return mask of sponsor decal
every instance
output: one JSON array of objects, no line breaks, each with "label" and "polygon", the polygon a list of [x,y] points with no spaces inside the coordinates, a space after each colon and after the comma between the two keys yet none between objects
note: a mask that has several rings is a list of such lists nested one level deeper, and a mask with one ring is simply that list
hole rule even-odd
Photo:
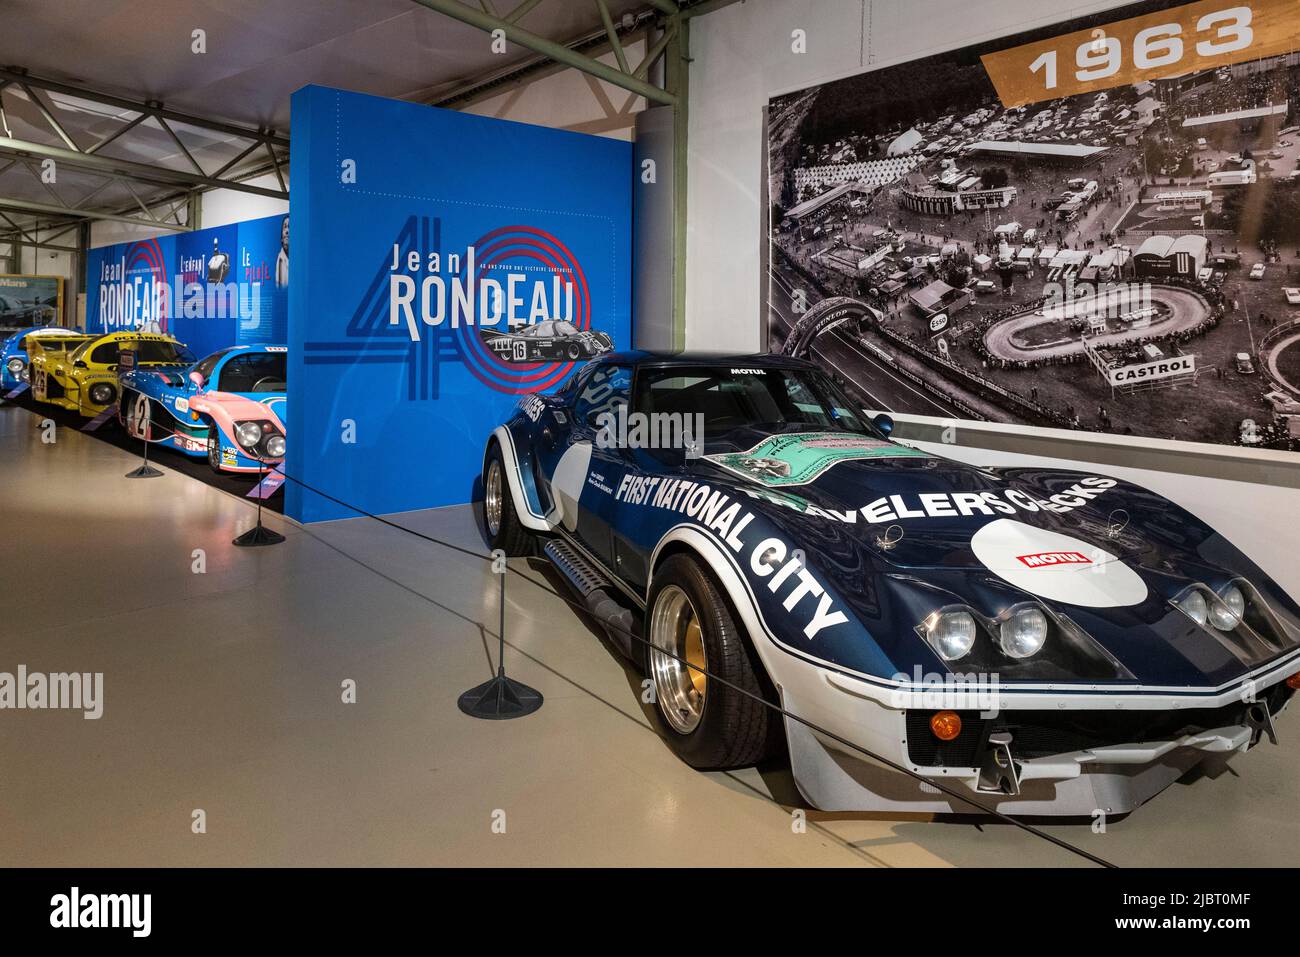
[{"label": "sponsor decal", "polygon": [[771,436],[744,452],[708,455],[703,457],[728,471],[764,485],[781,487],[809,484],[839,462],[881,458],[926,457],[926,453],[882,440],[836,432],[817,432]]},{"label": "sponsor decal", "polygon": [[536,422],[546,407],[542,399],[535,395],[530,394],[521,399],[519,403],[519,408],[530,421]]},{"label": "sponsor decal", "polygon": [[1066,604],[1099,608],[1130,606],[1144,601],[1149,592],[1141,577],[1114,554],[1081,539],[1007,518],[1000,518],[982,527],[971,538],[971,549],[976,558],[1001,579],[1031,594]]},{"label": "sponsor decal", "polygon": [[615,495],[617,501],[666,509],[686,516],[713,533],[735,554],[749,556],[739,561],[775,595],[783,596],[782,607],[793,614],[797,607],[806,619],[800,630],[810,641],[826,628],[848,622],[848,616],[838,610],[819,579],[805,567],[802,558],[779,537],[766,537],[753,544],[754,535],[741,537],[756,516],[727,493],[690,480],[627,474],[621,481]]},{"label": "sponsor decal", "polygon": [[1017,560],[1030,568],[1035,568],[1066,564],[1092,564],[1092,560],[1085,554],[1075,551],[1065,552],[1046,552],[1017,556]]},{"label": "sponsor decal", "polygon": [[174,401],[174,405],[177,411],[184,413],[189,412],[190,406],[188,399],[184,397],[176,397]]},{"label": "sponsor decal", "polygon": [[1195,355],[1187,355],[1168,358],[1141,364],[1124,366],[1108,370],[1108,378],[1111,385],[1116,386],[1137,382],[1152,381],[1180,375],[1195,374]]}]

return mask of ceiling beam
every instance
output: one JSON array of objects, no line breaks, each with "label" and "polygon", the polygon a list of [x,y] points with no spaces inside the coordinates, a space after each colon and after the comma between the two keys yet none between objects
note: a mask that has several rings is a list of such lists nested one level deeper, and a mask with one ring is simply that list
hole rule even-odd
[{"label": "ceiling beam", "polygon": [[270,131],[214,120],[166,108],[158,101],[139,101],[81,88],[73,85],[37,76],[17,67],[0,67],[0,86],[7,81],[124,110],[225,134],[274,144],[285,148],[289,148],[289,138]]},{"label": "ceiling beam", "polygon": [[145,183],[229,189],[279,199],[288,199],[288,191],[254,186],[231,179],[220,179],[195,173],[71,150],[0,136],[0,151],[12,155],[51,158],[72,168],[103,174],[120,176]]},{"label": "ceiling beam", "polygon": [[500,30],[507,40],[616,86],[644,97],[651,102],[672,105],[677,101],[673,95],[654,85],[606,64],[577,52],[565,45],[533,33],[509,21],[454,0],[413,0],[418,4],[489,33]]},{"label": "ceiling beam", "polygon": [[190,231],[188,226],[170,224],[163,221],[157,221],[107,212],[71,209],[55,205],[5,198],[0,198],[0,208],[30,214],[54,215],[59,217],[120,222],[147,228],[181,232]]}]

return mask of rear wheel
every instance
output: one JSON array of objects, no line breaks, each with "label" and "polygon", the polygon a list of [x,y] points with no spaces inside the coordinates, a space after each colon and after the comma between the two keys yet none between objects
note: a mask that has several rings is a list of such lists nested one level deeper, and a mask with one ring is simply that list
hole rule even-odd
[{"label": "rear wheel", "polygon": [[500,446],[493,442],[488,454],[483,477],[484,491],[484,519],[490,546],[493,550],[500,549],[508,556],[523,556],[531,553],[531,537],[520,521],[515,510]]},{"label": "rear wheel", "polygon": [[772,710],[759,699],[770,697],[761,668],[726,598],[710,573],[691,555],[679,554],[668,557],[654,577],[646,615],[649,671],[655,689],[656,709],[668,743],[685,762],[700,770],[741,767],[755,764],[771,752],[777,724]]}]

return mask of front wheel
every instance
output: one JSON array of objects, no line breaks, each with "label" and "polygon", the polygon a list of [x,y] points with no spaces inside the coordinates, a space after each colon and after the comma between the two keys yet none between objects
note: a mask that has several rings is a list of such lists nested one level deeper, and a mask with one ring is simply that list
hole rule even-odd
[{"label": "front wheel", "polygon": [[208,434],[206,452],[207,463],[212,471],[217,474],[222,474],[220,445],[217,426],[210,424]]},{"label": "front wheel", "polygon": [[670,556],[655,575],[647,608],[648,663],[660,720],[667,742],[688,765],[703,770],[743,767],[757,763],[772,752],[774,732],[780,727],[771,708],[763,702],[774,697],[765,685],[762,668],[714,577],[691,555],[678,554]]},{"label": "front wheel", "polygon": [[483,475],[484,495],[484,519],[490,547],[503,550],[507,556],[523,556],[531,553],[531,537],[520,521],[514,507],[503,458],[500,448],[494,441],[488,454]]},{"label": "front wheel", "polygon": [[128,432],[132,437],[146,441],[151,440],[151,410],[148,397],[140,393],[124,393],[119,408],[119,416],[124,406],[126,410],[126,419],[125,424]]}]

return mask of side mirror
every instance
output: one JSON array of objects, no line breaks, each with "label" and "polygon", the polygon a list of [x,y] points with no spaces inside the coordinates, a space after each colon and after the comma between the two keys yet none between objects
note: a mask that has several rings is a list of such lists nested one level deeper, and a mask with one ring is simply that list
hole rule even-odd
[{"label": "side mirror", "polygon": [[204,383],[204,379],[201,373],[192,370],[188,375],[189,380],[198,388],[202,387]]},{"label": "side mirror", "polygon": [[87,363],[83,360],[79,359],[75,361],[74,366],[77,368],[87,368]]},{"label": "side mirror", "polygon": [[891,416],[885,413],[879,413],[873,417],[872,422],[880,432],[886,436],[890,436],[894,429],[894,421]]}]

